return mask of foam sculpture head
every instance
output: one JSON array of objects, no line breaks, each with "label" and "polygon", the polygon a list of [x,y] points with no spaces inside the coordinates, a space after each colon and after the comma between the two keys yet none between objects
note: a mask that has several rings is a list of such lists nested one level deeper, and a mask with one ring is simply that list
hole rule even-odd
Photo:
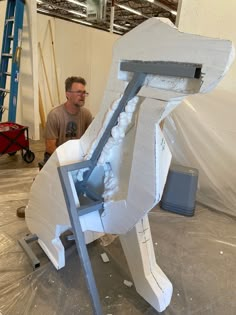
[{"label": "foam sculpture head", "polygon": [[[115,43],[110,74],[99,113],[81,139],[68,141],[57,149],[36,178],[32,186],[29,202],[26,212],[26,222],[31,232],[38,235],[40,244],[56,267],[60,268],[64,266],[64,249],[59,238],[60,234],[71,227],[61,182],[58,173],[58,167],[74,165],[71,169],[68,183],[73,195],[71,201],[79,208],[87,207],[91,200],[96,200],[96,207],[80,216],[79,220],[87,242],[94,240],[103,232],[122,235],[122,244],[138,292],[160,312],[169,304],[172,292],[172,285],[156,264],[155,260],[147,214],[160,201],[170,164],[171,155],[161,130],[159,124],[182,100],[186,95],[206,92],[214,88],[223,76],[233,60],[234,52],[231,42],[203,37],[179,32],[168,20],[153,18],[148,20],[122,37]],[[135,256],[135,269],[132,265]],[[149,241],[144,243],[144,239]]]}]

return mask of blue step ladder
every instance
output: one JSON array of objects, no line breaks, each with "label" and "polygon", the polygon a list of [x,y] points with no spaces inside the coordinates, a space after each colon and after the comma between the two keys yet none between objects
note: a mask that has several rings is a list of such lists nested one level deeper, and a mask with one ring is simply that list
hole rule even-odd
[{"label": "blue step ladder", "polygon": [[8,0],[7,2],[5,20],[3,34],[2,49],[0,59],[0,121],[2,121],[2,117],[4,110],[8,108],[4,104],[4,100],[9,93],[8,118],[9,122],[16,122],[17,98],[18,93],[19,73],[20,67],[21,45],[22,32],[23,24],[24,10],[25,0]]}]

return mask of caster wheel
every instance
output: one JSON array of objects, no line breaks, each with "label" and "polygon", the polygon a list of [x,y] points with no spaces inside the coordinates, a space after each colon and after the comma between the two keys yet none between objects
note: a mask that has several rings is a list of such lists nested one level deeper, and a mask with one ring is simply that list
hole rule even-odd
[{"label": "caster wheel", "polygon": [[24,161],[28,163],[30,163],[34,161],[35,157],[35,154],[31,151],[29,150],[25,152],[23,156]]}]

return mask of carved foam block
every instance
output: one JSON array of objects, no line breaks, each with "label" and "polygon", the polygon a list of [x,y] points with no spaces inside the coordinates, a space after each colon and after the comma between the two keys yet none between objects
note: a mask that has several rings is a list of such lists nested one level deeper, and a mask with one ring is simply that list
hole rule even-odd
[{"label": "carved foam block", "polygon": [[[88,181],[89,186],[103,195],[103,212],[95,211],[80,217],[80,222],[87,244],[105,233],[121,234],[121,241],[137,291],[158,311],[163,311],[170,303],[172,292],[171,283],[156,263],[147,214],[161,199],[171,159],[171,154],[158,124],[177,107],[186,95],[206,92],[215,87],[230,66],[234,56],[234,51],[231,42],[203,37],[179,32],[168,20],[153,18],[148,20],[119,39],[114,46],[111,70],[100,111],[81,139],[68,141],[57,149],[35,179],[31,189],[29,204],[26,210],[26,222],[31,232],[37,234],[40,244],[57,269],[61,268],[65,265],[64,250],[59,236],[71,226],[57,168],[64,165],[68,165],[81,161],[89,160],[93,155],[123,97],[127,92],[125,90],[137,69],[133,66],[132,71],[122,71],[121,65],[125,62],[144,67],[152,61],[154,65],[161,62],[167,75],[154,73],[149,66],[137,95],[128,101],[113,127],[97,161],[94,169]],[[74,171],[70,181],[75,203],[79,207],[81,201],[75,189],[76,183],[82,181],[87,169]],[[185,76],[188,66],[194,64],[200,65],[200,75],[195,77]]]}]

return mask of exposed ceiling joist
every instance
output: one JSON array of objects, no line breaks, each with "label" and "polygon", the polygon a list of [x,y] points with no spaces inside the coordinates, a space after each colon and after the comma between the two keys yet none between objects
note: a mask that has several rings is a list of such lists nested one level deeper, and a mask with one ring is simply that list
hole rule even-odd
[{"label": "exposed ceiling joist", "polygon": [[104,20],[100,20],[88,21],[87,16],[87,0],[37,0],[37,8],[38,12],[44,14],[68,20],[72,22],[80,23],[92,27],[104,30],[105,31],[109,31],[111,26],[110,22],[111,16],[111,10],[112,4],[115,5],[114,10],[113,32],[120,34],[124,34],[144,21],[148,18],[153,17],[165,17],[170,19],[174,24],[177,14],[178,0],[162,0],[158,1],[154,0],[138,0],[134,1],[120,0],[107,0],[105,16]]}]

